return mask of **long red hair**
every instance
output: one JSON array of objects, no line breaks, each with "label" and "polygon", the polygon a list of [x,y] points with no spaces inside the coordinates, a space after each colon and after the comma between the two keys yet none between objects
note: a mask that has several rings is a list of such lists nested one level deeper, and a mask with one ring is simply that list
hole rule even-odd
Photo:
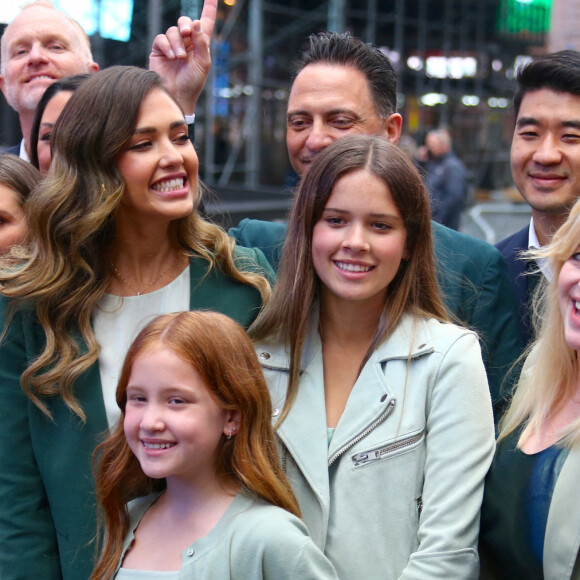
[{"label": "long red hair", "polygon": [[273,504],[300,516],[299,507],[279,463],[271,422],[272,412],[269,393],[251,341],[241,326],[220,313],[195,311],[170,314],[158,317],[144,328],[133,343],[125,359],[116,393],[117,403],[121,411],[121,417],[112,435],[97,447],[95,454],[97,498],[100,506],[99,529],[104,528],[103,547],[90,580],[101,580],[113,577],[122,553],[123,541],[129,529],[129,515],[126,505],[131,499],[165,489],[165,480],[154,480],[144,474],[138,461],[131,451],[124,435],[123,422],[127,399],[126,390],[132,367],[137,356],[160,344],[169,348],[195,368],[204,379],[218,405],[227,410],[239,410],[241,418],[238,434],[230,440],[223,436],[216,451],[216,474],[224,482],[236,482]]}]

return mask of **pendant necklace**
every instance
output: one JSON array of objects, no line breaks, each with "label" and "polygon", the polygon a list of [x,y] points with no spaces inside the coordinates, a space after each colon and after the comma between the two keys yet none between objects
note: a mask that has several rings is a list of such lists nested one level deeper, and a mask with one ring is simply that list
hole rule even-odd
[{"label": "pendant necklace", "polygon": [[110,263],[111,267],[115,276],[119,282],[127,287],[138,296],[140,296],[144,293],[164,276],[170,271],[173,266],[173,264],[168,268],[160,273],[157,274],[153,279],[146,287],[139,291],[128,282],[119,272],[115,266],[111,261]]}]

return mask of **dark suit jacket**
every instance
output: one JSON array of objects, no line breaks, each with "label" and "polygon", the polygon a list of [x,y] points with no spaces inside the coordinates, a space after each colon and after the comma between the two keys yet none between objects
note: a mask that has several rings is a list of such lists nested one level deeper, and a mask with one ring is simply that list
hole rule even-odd
[{"label": "dark suit jacket", "polygon": [[[502,386],[506,372],[522,352],[516,306],[507,276],[506,266],[500,253],[490,244],[432,222],[436,261],[438,266],[437,275],[443,299],[450,314],[455,320],[478,332],[482,346],[483,357],[486,367],[492,400],[498,416],[504,404],[505,391]],[[263,251],[273,268],[277,270],[287,229],[287,224],[245,219],[236,227],[227,232],[236,239],[237,244],[248,247],[257,247]]]},{"label": "dark suit jacket", "polygon": [[497,243],[496,246],[503,256],[507,265],[508,275],[518,306],[521,339],[524,347],[530,343],[534,336],[530,315],[531,302],[535,289],[542,278],[542,274],[536,271],[537,266],[535,261],[525,260],[520,257],[521,252],[528,249],[529,235],[529,226],[528,226]]},{"label": "dark suit jacket", "polygon": [[18,144],[2,150],[1,154],[12,154],[18,156],[20,155],[20,144]]},{"label": "dark suit jacket", "polygon": [[[74,384],[74,393],[86,414],[86,421],[82,422],[64,403],[60,396],[46,400],[53,419],[47,418],[27,397],[19,384],[22,371],[43,349],[45,338],[44,331],[29,309],[17,312],[9,327],[7,336],[0,346],[0,435],[4,443],[0,447],[0,579],[5,580],[86,580],[92,571],[96,530],[95,488],[92,473],[92,455],[96,444],[107,436],[108,430],[98,363],[93,364]],[[249,326],[257,315],[261,306],[260,294],[256,289],[226,277],[216,267],[207,275],[207,261],[193,257],[190,266],[191,287],[190,308],[213,310],[229,316],[245,327]],[[235,254],[242,269],[272,272],[262,254],[237,247]],[[6,301],[0,299],[0,319],[4,319]]]}]

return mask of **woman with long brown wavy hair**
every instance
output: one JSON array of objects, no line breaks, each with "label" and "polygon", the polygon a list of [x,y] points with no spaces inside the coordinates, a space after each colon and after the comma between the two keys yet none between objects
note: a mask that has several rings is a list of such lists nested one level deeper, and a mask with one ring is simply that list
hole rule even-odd
[{"label": "woman with long brown wavy hair", "polygon": [[128,351],[115,397],[122,416],[112,436],[98,448],[97,494],[104,513],[104,546],[91,580],[121,579],[133,571],[179,571],[179,577],[212,580],[218,578],[312,580],[336,578],[333,568],[309,538],[292,491],[280,467],[272,429],[270,396],[250,339],[239,325],[220,313],[185,312],[158,317],[143,330]]},{"label": "woman with long brown wavy hair", "polygon": [[152,316],[183,310],[205,309],[220,311],[247,327],[253,321],[269,291],[266,259],[258,252],[235,248],[223,230],[203,219],[196,210],[200,197],[197,156],[190,140],[182,111],[154,72],[130,67],[112,67],[89,78],[72,96],[55,125],[51,139],[54,157],[47,176],[27,204],[30,244],[16,250],[3,262],[0,273],[4,338],[0,348],[0,430],[5,439],[13,442],[0,450],[0,575],[4,579],[23,577],[86,579],[93,568],[92,540],[96,524],[91,456],[102,433],[115,424],[120,414],[115,402],[115,390],[123,358],[134,336]]}]

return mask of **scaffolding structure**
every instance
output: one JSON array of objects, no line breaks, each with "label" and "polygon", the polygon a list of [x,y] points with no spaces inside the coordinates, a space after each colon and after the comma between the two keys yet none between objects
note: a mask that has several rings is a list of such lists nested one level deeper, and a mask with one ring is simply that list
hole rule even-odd
[{"label": "scaffolding structure", "polygon": [[[224,187],[239,184],[248,189],[282,186],[290,172],[284,144],[286,106],[293,64],[308,35],[324,30],[345,31],[377,45],[392,58],[398,75],[400,99],[399,107],[406,121],[405,130],[420,140],[427,129],[444,125],[451,129],[457,148],[472,171],[475,183],[491,188],[505,186],[509,181],[509,143],[511,139],[511,109],[508,104],[513,86],[514,57],[544,43],[543,35],[509,35],[498,30],[498,19],[508,0],[327,0],[236,0],[231,7],[221,1],[213,48],[214,64],[200,110],[199,145],[203,152],[202,175],[209,184]],[[423,67],[413,70],[406,63],[411,56],[423,63],[431,56],[476,59],[477,73],[459,78],[430,76]],[[193,17],[200,14],[201,0],[182,0],[183,11]],[[420,99],[425,94],[442,94],[447,99],[436,106],[424,106]],[[479,105],[466,106],[462,100],[466,95],[477,97]],[[503,105],[489,106],[490,99]]]},{"label": "scaffolding structure", "polygon": [[[247,190],[280,189],[291,175],[285,144],[286,107],[292,72],[292,64],[309,35],[325,30],[346,31],[378,46],[391,57],[397,72],[399,84],[399,108],[405,120],[404,131],[420,140],[425,131],[435,126],[449,126],[457,150],[474,175],[476,184],[495,188],[509,182],[509,143],[511,139],[511,113],[509,107],[493,107],[488,103],[510,100],[514,60],[518,54],[527,54],[544,43],[543,34],[516,34],[500,30],[498,23],[511,0],[220,0],[212,48],[213,67],[196,114],[196,146],[200,152],[202,178],[209,184],[220,187],[241,186]],[[131,39],[128,44],[92,36],[93,54],[101,68],[115,64],[145,66],[154,36],[176,22],[180,13],[199,18],[204,0],[135,0]],[[431,56],[446,59],[472,58],[477,65],[475,74],[462,76],[426,74],[425,64]],[[4,121],[0,138],[7,146],[17,141],[18,124],[12,111],[2,102],[0,113]],[[428,105],[420,99],[432,94],[445,96],[444,102]],[[411,57],[419,64],[412,69],[408,64]],[[465,96],[472,98],[468,107]]]}]

